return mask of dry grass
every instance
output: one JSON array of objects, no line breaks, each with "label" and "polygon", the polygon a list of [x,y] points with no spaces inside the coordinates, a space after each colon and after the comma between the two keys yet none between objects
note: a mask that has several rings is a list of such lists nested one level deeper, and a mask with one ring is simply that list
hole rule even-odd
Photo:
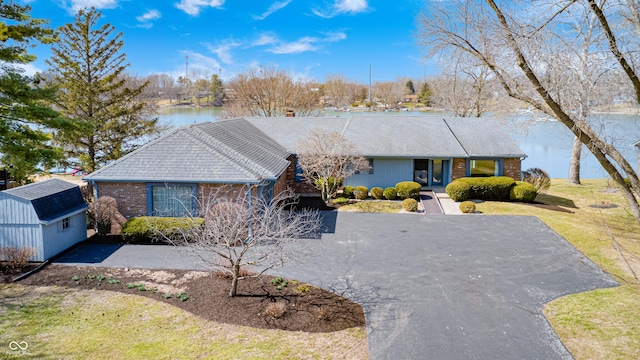
[{"label": "dry grass", "polygon": [[25,341],[29,344],[27,351],[3,351],[3,358],[12,359],[35,358],[78,359],[108,358],[121,359],[245,359],[367,359],[367,344],[365,328],[353,328],[332,333],[310,333],[257,329],[208,321],[170,305],[144,297],[104,291],[87,291],[69,290],[53,287],[31,287],[11,284],[0,286],[0,313],[3,320],[0,324],[0,342],[5,345],[10,341]]}]

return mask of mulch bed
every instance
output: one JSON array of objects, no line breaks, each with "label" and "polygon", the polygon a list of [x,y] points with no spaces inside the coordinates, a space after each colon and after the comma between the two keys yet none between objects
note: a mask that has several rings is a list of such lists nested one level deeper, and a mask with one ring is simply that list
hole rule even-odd
[{"label": "mulch bed", "polygon": [[[203,318],[212,321],[261,328],[313,332],[331,332],[365,325],[364,313],[360,305],[330,292],[309,285],[309,293],[299,292],[306,287],[290,280],[288,285],[279,290],[270,282],[274,277],[262,276],[240,280],[238,286],[238,296],[228,297],[231,281],[208,272],[173,270],[120,269],[83,266],[69,266],[53,264],[18,282],[23,285],[51,286],[55,285],[74,289],[115,291],[135,295],[144,296],[171,304]],[[282,316],[274,318],[265,314],[268,304],[279,302],[286,304],[286,310]]]}]

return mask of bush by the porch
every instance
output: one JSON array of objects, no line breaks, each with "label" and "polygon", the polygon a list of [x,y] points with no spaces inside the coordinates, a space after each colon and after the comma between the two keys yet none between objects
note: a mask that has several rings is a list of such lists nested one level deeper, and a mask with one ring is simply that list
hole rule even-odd
[{"label": "bush by the porch", "polygon": [[397,198],[397,191],[395,187],[388,187],[384,189],[383,194],[386,200],[396,200]]},{"label": "bush by the porch", "polygon": [[343,197],[350,199],[353,199],[355,196],[355,187],[351,186],[345,186],[343,190]]},{"label": "bush by the porch", "polygon": [[402,208],[406,211],[412,212],[416,212],[418,209],[418,201],[412,198],[407,198],[402,201]]},{"label": "bush by the porch", "polygon": [[419,199],[421,187],[419,183],[412,181],[403,181],[405,182],[400,182],[396,184],[397,195],[401,199],[409,199],[407,198]]},{"label": "bush by the porch", "polygon": [[502,176],[486,177],[460,178],[447,185],[446,191],[453,201],[464,201],[470,199],[492,200],[503,201],[509,201],[511,188],[516,184],[513,178]]}]

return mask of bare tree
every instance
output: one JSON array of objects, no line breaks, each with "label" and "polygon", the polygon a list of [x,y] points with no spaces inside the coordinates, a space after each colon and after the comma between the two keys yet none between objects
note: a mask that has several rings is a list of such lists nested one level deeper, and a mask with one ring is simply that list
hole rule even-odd
[{"label": "bare tree", "polygon": [[320,107],[318,95],[311,84],[303,80],[296,79],[285,71],[272,67],[260,67],[251,69],[232,78],[227,84],[230,90],[228,93],[229,103],[224,105],[225,117],[257,116],[262,117],[275,117],[286,116],[288,111],[292,111],[298,116],[316,116],[320,114]]},{"label": "bare tree", "polygon": [[331,105],[338,107],[347,107],[354,102],[359,99],[359,90],[360,86],[357,82],[352,82],[346,79],[341,75],[331,75],[326,78],[324,85],[324,95],[328,100]]},{"label": "bare tree", "polygon": [[[303,246],[305,239],[317,237],[321,228],[321,219],[318,211],[308,210],[293,210],[289,208],[297,202],[292,191],[286,190],[270,199],[262,196],[257,196],[245,186],[240,191],[226,187],[220,187],[199,203],[200,217],[204,218],[203,226],[185,226],[178,235],[161,235],[170,243],[189,247],[204,261],[214,268],[231,274],[232,281],[229,292],[230,298],[237,295],[238,281],[250,276],[256,276],[281,266],[290,260],[304,255]],[[251,275],[241,272],[243,267],[250,267],[254,271]],[[194,218],[185,218],[186,224],[194,224]]]},{"label": "bare tree", "polygon": [[[518,6],[498,5],[494,0],[476,1],[469,0],[454,4],[455,9],[444,7],[435,10],[433,16],[424,13],[420,20],[421,30],[420,38],[423,44],[437,51],[442,50],[455,49],[463,51],[472,56],[489,68],[507,94],[558,120],[567,127],[594,156],[619,187],[635,218],[640,222],[640,181],[635,171],[628,162],[612,144],[607,142],[587,123],[580,120],[564,102],[561,94],[554,94],[544,80],[546,68],[538,59],[535,45],[542,29],[559,20],[559,16],[577,1],[555,2],[548,3],[540,2],[518,2]],[[629,185],[625,181],[625,174],[629,181]]]},{"label": "bare tree", "polygon": [[326,203],[336,194],[343,181],[357,172],[369,170],[369,163],[364,157],[360,156],[355,146],[339,132],[328,132],[322,129],[312,129],[307,138],[299,142],[297,146],[297,152],[298,164],[302,171],[302,175],[312,184],[320,188],[322,198]]}]

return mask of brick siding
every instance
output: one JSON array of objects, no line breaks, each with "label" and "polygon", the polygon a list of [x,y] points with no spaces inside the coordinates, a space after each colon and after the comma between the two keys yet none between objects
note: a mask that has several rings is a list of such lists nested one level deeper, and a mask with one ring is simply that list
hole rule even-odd
[{"label": "brick siding", "polygon": [[466,159],[462,158],[455,158],[453,159],[452,172],[452,177],[451,181],[461,178],[465,177],[466,175]]},{"label": "brick siding", "polygon": [[146,215],[147,200],[146,197],[146,183],[119,183],[101,182],[96,185],[98,185],[98,197],[109,196],[116,199],[118,210],[121,214],[127,218]]},{"label": "brick siding", "polygon": [[521,180],[521,160],[518,158],[505,158],[503,162],[503,175],[510,177],[517,181]]}]

